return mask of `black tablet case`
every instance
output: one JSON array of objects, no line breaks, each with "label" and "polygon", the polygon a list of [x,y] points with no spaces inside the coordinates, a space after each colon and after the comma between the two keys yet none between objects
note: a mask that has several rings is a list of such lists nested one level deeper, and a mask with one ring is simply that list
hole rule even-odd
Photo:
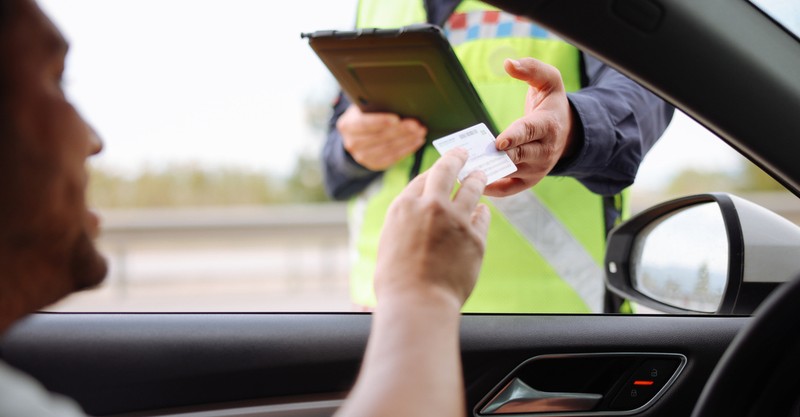
[{"label": "black tablet case", "polygon": [[302,38],[308,38],[309,44],[338,81],[348,98],[365,112],[390,112],[420,120],[428,129],[428,140],[435,139],[482,122],[486,125],[495,136],[499,133],[491,118],[441,29],[434,25],[421,24],[394,29],[364,29],[353,31],[320,31],[302,34]]}]

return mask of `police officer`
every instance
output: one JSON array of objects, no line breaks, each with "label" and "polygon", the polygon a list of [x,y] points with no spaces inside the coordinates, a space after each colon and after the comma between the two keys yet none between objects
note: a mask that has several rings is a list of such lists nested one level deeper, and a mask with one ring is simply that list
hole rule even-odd
[{"label": "police officer", "polygon": [[[498,127],[505,130],[497,137],[497,148],[507,152],[519,171],[485,188],[492,217],[481,278],[463,311],[486,312],[601,312],[604,308],[602,260],[606,233],[626,212],[625,188],[633,182],[640,161],[668,125],[674,109],[637,84],[526,19],[514,16],[475,0],[362,0],[358,5],[357,27],[396,27],[425,21],[442,26],[456,53]],[[351,298],[356,305],[369,308],[375,303],[372,287],[377,243],[386,210],[393,198],[403,189],[415,164],[427,169],[439,155],[426,142],[427,129],[415,120],[384,113],[363,113],[342,96],[336,105],[324,154],[326,189],[333,198],[350,200],[351,251]]]}]

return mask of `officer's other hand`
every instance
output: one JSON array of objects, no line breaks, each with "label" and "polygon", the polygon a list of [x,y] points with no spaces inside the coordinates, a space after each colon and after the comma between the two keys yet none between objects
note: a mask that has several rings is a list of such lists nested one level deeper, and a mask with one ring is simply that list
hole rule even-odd
[{"label": "officer's other hand", "polygon": [[560,158],[570,156],[572,149],[573,114],[568,101],[560,72],[552,66],[531,58],[525,58],[518,61],[509,59],[504,64],[506,72],[513,77],[529,84],[525,105],[525,115],[514,122],[496,138],[496,146],[498,150],[505,150],[517,167],[518,171],[488,186],[485,193],[491,196],[508,196],[532,187],[551,171]]},{"label": "officer's other hand", "polygon": [[457,175],[469,156],[464,149],[454,149],[443,156],[426,172],[416,177],[392,203],[387,214],[379,245],[375,282],[375,289],[379,304],[384,297],[391,293],[393,298],[405,295],[426,297],[444,301],[459,309],[467,299],[476,282],[483,256],[490,217],[488,207],[478,203],[487,181],[485,174],[479,171],[474,172],[465,178],[457,192],[453,195]]},{"label": "officer's other hand", "polygon": [[356,162],[373,171],[384,171],[402,159],[418,150],[425,142],[427,129],[415,119],[402,119],[397,115],[389,113],[363,113],[356,105],[350,105],[337,122],[337,128],[342,135],[344,147],[350,154]]}]

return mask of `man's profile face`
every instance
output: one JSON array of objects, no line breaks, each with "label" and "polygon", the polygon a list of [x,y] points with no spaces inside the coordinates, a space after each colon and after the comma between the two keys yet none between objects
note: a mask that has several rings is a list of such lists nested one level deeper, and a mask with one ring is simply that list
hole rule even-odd
[{"label": "man's profile face", "polygon": [[55,27],[32,0],[0,0],[5,13],[0,24],[0,303],[24,303],[29,309],[36,309],[53,302],[75,290],[95,285],[102,280],[106,272],[106,262],[91,243],[98,232],[98,220],[86,207],[85,194],[88,176],[85,164],[87,157],[100,151],[101,145],[98,138],[65,97],[61,87],[67,44]]}]

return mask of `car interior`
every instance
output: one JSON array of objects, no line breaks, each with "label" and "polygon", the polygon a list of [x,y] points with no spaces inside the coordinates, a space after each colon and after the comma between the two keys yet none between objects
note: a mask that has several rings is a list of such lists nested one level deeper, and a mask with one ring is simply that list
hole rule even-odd
[{"label": "car interior", "polygon": [[[607,284],[611,290],[657,310],[680,314],[601,315],[515,314],[465,314],[462,319],[461,350],[469,414],[476,417],[510,414],[521,416],[796,416],[800,411],[800,291],[797,226],[763,216],[727,195],[706,194],[660,205],[635,217],[612,234],[606,259]],[[38,313],[15,325],[0,342],[0,358],[41,380],[48,389],[73,397],[90,415],[198,417],[225,416],[330,417],[341,404],[357,375],[372,321],[369,313]],[[491,4],[518,15],[526,16],[623,72],[701,123],[800,197],[800,116],[800,40],[751,3],[743,0],[489,0]],[[671,300],[648,295],[630,270],[637,253],[636,241],[652,224],[700,203],[720,205],[728,251],[721,278],[724,288],[709,309],[677,305]],[[771,224],[779,243],[758,241],[757,232],[765,224]]]}]

